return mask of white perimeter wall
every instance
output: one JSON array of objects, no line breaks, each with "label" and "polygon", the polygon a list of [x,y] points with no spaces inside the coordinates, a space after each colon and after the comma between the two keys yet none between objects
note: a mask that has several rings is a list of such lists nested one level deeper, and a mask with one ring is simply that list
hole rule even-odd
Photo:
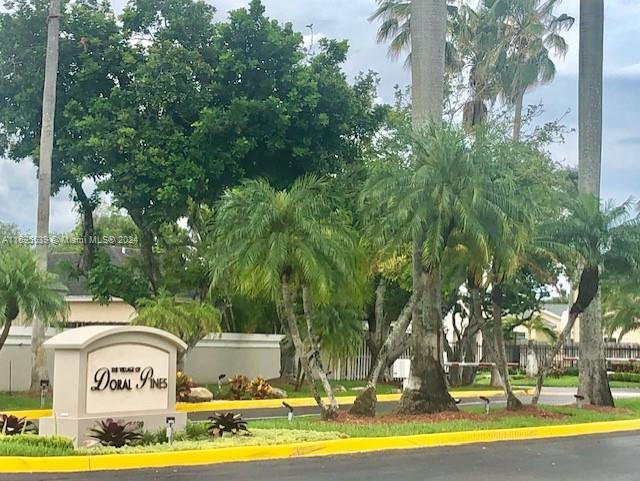
[{"label": "white perimeter wall", "polygon": [[[262,376],[267,379],[279,377],[280,368],[280,335],[248,334],[224,333],[225,334],[211,336],[199,343],[187,356],[185,371],[198,383],[215,383],[221,373],[230,377],[236,374],[243,374],[251,377]],[[6,343],[0,352],[0,391],[27,391],[30,383],[31,359],[31,327],[12,327]],[[53,354],[47,351],[48,372],[53,376]],[[52,337],[59,331],[48,329],[46,338]]]}]

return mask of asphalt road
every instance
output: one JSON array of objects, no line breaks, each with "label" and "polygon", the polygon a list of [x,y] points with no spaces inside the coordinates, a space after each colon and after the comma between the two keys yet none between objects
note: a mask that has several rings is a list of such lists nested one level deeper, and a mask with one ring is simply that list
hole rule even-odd
[{"label": "asphalt road", "polygon": [[[544,388],[540,401],[541,404],[557,404],[555,405],[571,404],[575,402],[574,395],[576,392],[576,388]],[[276,408],[274,409],[260,409],[242,410],[241,412],[246,419],[283,418],[287,417],[287,410],[283,408]],[[613,393],[615,398],[629,397],[640,397],[640,390],[632,389],[626,389],[622,390],[614,390]],[[301,407],[295,408],[295,416],[318,415],[318,407],[310,406],[312,407]],[[398,406],[397,402],[378,403],[377,412],[381,414],[395,411]],[[205,420],[214,413],[210,412],[196,412],[194,413],[189,413],[189,419],[194,421]],[[461,406],[481,406],[485,404],[476,397],[462,399]],[[491,402],[492,406],[504,406],[506,400],[501,393],[491,398]],[[521,400],[526,403],[530,402],[531,396],[520,396]],[[342,410],[348,410],[351,405],[341,405]],[[637,480],[640,481],[640,473]]]},{"label": "asphalt road", "polygon": [[566,481],[638,481],[640,477],[638,461],[640,454],[640,432],[631,434],[598,436],[536,441],[530,441],[404,451],[391,451],[371,454],[265,462],[230,464],[202,467],[81,474],[0,476],[1,481],[206,481],[295,481],[504,481],[536,481],[543,480]]}]

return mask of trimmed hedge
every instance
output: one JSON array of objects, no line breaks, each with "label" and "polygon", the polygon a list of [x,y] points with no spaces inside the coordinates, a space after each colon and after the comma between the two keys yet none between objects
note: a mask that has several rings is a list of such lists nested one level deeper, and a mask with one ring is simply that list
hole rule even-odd
[{"label": "trimmed hedge", "polygon": [[610,374],[609,375],[609,380],[612,381],[627,382],[636,383],[640,383],[640,374],[632,372],[615,372]]}]

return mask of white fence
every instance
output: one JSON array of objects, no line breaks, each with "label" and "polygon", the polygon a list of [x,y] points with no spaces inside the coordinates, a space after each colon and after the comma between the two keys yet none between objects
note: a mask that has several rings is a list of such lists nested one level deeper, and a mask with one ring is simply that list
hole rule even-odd
[{"label": "white fence", "polygon": [[[262,376],[268,379],[278,377],[280,373],[280,343],[282,336],[276,335],[223,333],[225,334],[211,336],[199,343],[186,358],[185,370],[196,382],[204,384],[217,382],[218,376],[223,373],[230,377],[236,374],[243,374],[251,377]],[[13,327],[5,345],[0,352],[0,392],[11,391],[15,392],[27,390],[30,384],[31,358],[31,327]],[[47,370],[51,377],[53,373],[53,358],[50,352],[47,352]],[[49,328],[46,334],[47,338],[54,336],[58,331]]]}]

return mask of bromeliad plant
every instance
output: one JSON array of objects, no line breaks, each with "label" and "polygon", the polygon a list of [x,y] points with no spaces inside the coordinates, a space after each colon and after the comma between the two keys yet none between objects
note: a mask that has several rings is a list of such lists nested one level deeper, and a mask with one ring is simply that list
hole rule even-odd
[{"label": "bromeliad plant", "polygon": [[247,422],[243,419],[241,414],[236,414],[232,412],[226,413],[217,413],[213,416],[209,418],[210,422],[207,430],[210,435],[216,437],[222,437],[224,433],[228,433],[232,435],[236,435],[242,432],[249,433]]},{"label": "bromeliad plant", "polygon": [[19,418],[13,415],[1,414],[0,417],[0,434],[10,436],[24,434],[28,433],[33,434],[37,434],[38,431],[36,426],[31,422],[26,420],[26,418]]},{"label": "bromeliad plant", "polygon": [[103,446],[109,446],[119,448],[133,444],[143,439],[142,427],[142,423],[130,422],[126,422],[122,420],[115,420],[110,418],[102,421],[99,421],[95,427],[89,430],[89,438],[93,439]]}]

